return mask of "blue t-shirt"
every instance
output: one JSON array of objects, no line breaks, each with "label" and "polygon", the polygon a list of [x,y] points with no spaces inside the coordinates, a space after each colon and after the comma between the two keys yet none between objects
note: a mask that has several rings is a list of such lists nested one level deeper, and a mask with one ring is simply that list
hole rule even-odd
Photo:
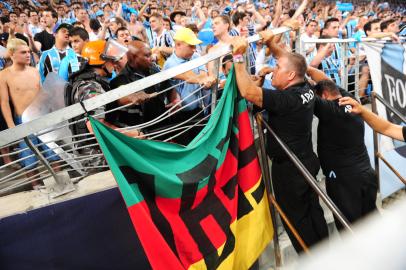
[{"label": "blue t-shirt", "polygon": [[[179,95],[182,100],[182,106],[187,106],[187,107],[182,110],[188,111],[196,109],[203,105],[207,106],[210,101],[210,95],[198,101],[197,100],[207,94],[209,92],[202,89],[203,90],[196,90],[200,88],[200,84],[194,84],[188,83],[178,79],[171,79],[170,81],[171,85],[179,85],[175,88]],[[188,60],[177,57],[174,52],[166,61],[162,69],[165,70],[175,67],[192,60],[200,57],[200,55],[196,53],[192,55],[191,59]],[[202,71],[208,72],[205,66],[201,66],[192,70],[193,73],[198,74]],[[186,105],[190,104],[189,106]]]}]

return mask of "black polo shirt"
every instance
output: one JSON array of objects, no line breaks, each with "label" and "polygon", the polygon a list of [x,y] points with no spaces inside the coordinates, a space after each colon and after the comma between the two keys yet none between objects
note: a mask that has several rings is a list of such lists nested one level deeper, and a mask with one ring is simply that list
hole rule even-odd
[{"label": "black polo shirt", "polygon": [[323,172],[327,175],[330,171],[353,172],[359,172],[371,168],[370,161],[364,141],[365,128],[363,119],[358,115],[350,113],[350,105],[344,106],[339,106],[339,99],[329,101],[317,97],[315,105],[315,115],[319,118],[318,133],[318,154]]},{"label": "black polo shirt", "polygon": [[53,34],[48,33],[48,31],[44,30],[42,32],[38,33],[34,36],[34,41],[37,41],[41,43],[41,51],[43,52],[50,49],[54,46],[55,42],[55,38]]},{"label": "black polo shirt", "polygon": [[[106,120],[110,122],[115,123],[120,126],[131,126],[140,124],[152,120],[165,112],[165,99],[166,93],[164,93],[147,101],[141,105],[135,105],[110,113],[106,115]],[[123,70],[110,82],[110,88],[114,89],[118,87],[144,78],[160,72],[160,68],[153,64],[148,71],[135,70],[127,64]],[[155,93],[170,87],[169,82],[161,82],[143,90],[147,93]],[[119,107],[120,105],[116,102],[107,105],[107,110]],[[164,121],[154,126],[156,127],[164,125],[167,121]]]},{"label": "black polo shirt", "polygon": [[[314,93],[307,82],[303,82],[292,86],[284,90],[271,90],[263,89],[263,108],[269,113],[269,125],[274,131],[299,158],[303,159],[311,156],[313,152],[312,141],[312,124],[315,98]],[[273,137],[270,134],[268,144],[269,156],[277,160],[288,160],[287,156]]]}]

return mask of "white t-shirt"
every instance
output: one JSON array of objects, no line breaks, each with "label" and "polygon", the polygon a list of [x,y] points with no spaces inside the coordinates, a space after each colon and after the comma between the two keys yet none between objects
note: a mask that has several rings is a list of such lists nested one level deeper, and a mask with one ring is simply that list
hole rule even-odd
[{"label": "white t-shirt", "polygon": [[99,40],[98,34],[97,36],[92,30],[90,33],[89,31],[89,39],[90,41],[94,41]]},{"label": "white t-shirt", "polygon": [[305,44],[305,41],[314,40],[318,38],[314,35],[310,36],[309,37],[305,31],[303,34],[302,32],[300,39],[302,43],[303,41],[304,50],[307,51],[312,48],[314,47],[314,48],[316,47],[316,43],[308,43],[306,42]]}]

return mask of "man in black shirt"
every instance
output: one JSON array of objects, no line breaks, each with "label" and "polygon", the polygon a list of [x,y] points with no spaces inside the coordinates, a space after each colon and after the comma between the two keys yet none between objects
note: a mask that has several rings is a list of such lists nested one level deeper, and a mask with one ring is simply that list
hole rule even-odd
[{"label": "man in black shirt", "polygon": [[[319,81],[315,87],[316,93],[320,98],[316,98],[315,115],[319,118],[318,133],[318,154],[323,172],[326,177],[326,189],[328,194],[351,224],[376,209],[376,198],[378,186],[377,178],[375,172],[372,168],[364,141],[364,122],[362,118],[356,115],[350,113],[351,105],[339,106],[339,100],[343,94],[347,94],[345,90],[338,88],[335,83],[326,76],[324,80]],[[343,228],[340,222],[335,219],[336,227],[340,230]],[[322,71],[316,70],[308,72],[309,74]]]},{"label": "man in black shirt", "polygon": [[46,22],[46,29],[39,33],[34,36],[35,46],[36,46],[38,50],[42,51],[42,52],[50,49],[54,46],[55,42],[55,38],[53,34],[53,29],[58,18],[57,13],[51,9],[48,9],[43,12],[43,17],[45,18]]},{"label": "man in black shirt", "polygon": [[[132,126],[141,124],[152,120],[159,116],[166,111],[165,104],[166,95],[170,101],[172,99],[170,95],[177,96],[174,88],[167,93],[164,93],[154,97],[150,95],[170,87],[169,82],[162,82],[134,94],[125,97],[107,106],[108,110],[130,103],[134,105],[110,113],[106,115],[107,120],[119,126]],[[128,46],[129,50],[127,54],[128,61],[126,65],[119,75],[110,82],[110,88],[114,89],[118,87],[141,79],[160,72],[159,67],[152,63],[151,56],[151,51],[145,43],[140,41],[131,41]],[[167,124],[168,120],[163,120],[147,128],[147,131],[161,127]]]},{"label": "man in black shirt", "polygon": [[344,97],[339,100],[340,106],[347,105],[351,105],[350,112],[356,114],[360,115],[364,120],[366,122],[370,125],[372,129],[379,133],[397,140],[406,141],[406,126],[397,125],[390,122],[382,118],[370,111],[355,100],[350,97]]},{"label": "man in black shirt", "polygon": [[[237,37],[232,41],[234,62],[238,87],[242,96],[268,112],[270,125],[276,133],[296,155],[315,178],[320,168],[317,158],[312,148],[312,137],[311,132],[315,98],[313,92],[304,79],[306,71],[306,60],[301,55],[280,50],[272,37],[272,32],[268,31],[260,33],[264,41],[277,59],[277,64],[273,73],[272,83],[276,91],[267,90],[257,86],[251,79],[246,69],[242,55],[246,50],[248,44],[244,38]],[[278,202],[307,245],[311,246],[328,236],[328,231],[322,208],[319,203],[318,196],[306,182],[303,176],[286,155],[274,138],[270,136],[268,153],[272,160],[272,177],[275,196]],[[290,239],[296,251],[300,252],[302,249],[291,232],[287,230]]]}]

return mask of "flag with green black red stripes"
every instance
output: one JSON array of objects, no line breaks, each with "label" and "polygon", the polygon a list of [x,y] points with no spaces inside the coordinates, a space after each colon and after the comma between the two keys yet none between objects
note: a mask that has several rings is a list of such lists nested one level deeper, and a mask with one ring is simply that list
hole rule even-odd
[{"label": "flag with green black red stripes", "polygon": [[234,71],[229,75],[222,97],[204,129],[188,146],[129,137],[106,126],[94,119],[90,119],[94,132],[119,187],[128,209],[133,225],[153,269],[248,269],[256,260],[272,238],[273,231],[266,194],[255,147],[245,100],[239,97]]}]

